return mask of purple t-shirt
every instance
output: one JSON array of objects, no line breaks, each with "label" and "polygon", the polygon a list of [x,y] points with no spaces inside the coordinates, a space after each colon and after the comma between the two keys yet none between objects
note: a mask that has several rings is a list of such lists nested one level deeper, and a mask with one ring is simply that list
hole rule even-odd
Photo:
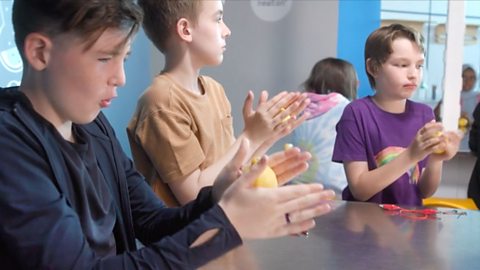
[{"label": "purple t-shirt", "polygon": [[[368,96],[351,102],[345,109],[341,118],[336,127],[337,133],[332,160],[336,162],[355,161],[367,161],[369,170],[373,170],[387,163],[396,157],[410,145],[419,129],[434,118],[432,109],[428,105],[407,100],[405,112],[397,114],[386,112],[381,109],[373,102],[372,98]],[[422,202],[418,185],[421,173],[426,163],[426,159],[424,159],[383,190],[371,197],[368,202],[421,206]],[[342,194],[342,199],[356,201],[347,185]]]}]

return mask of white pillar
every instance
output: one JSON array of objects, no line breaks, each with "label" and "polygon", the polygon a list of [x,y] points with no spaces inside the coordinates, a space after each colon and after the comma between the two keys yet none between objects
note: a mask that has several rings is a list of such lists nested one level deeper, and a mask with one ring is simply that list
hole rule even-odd
[{"label": "white pillar", "polygon": [[465,24],[465,2],[462,0],[448,0],[448,13],[446,27],[446,41],[444,63],[445,65],[444,70],[443,87],[444,91],[443,98],[443,102],[442,119],[445,130],[458,130],[458,120],[460,116],[460,94],[462,86],[462,78],[461,78],[463,59]]}]

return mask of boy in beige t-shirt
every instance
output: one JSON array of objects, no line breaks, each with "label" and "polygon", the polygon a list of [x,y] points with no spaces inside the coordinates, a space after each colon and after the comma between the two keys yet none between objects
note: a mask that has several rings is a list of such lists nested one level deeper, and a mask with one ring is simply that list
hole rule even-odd
[{"label": "boy in beige t-shirt", "polygon": [[256,110],[252,110],[253,92],[249,92],[245,101],[243,112],[245,127],[239,138],[235,139],[232,124],[231,107],[222,86],[212,78],[199,75],[201,67],[212,65],[218,65],[222,62],[227,38],[231,33],[223,20],[223,1],[172,1],[142,0],[138,2],[144,10],[145,16],[143,25],[148,37],[165,56],[165,67],[139,99],[136,110],[128,126],[127,131],[134,160],[137,167],[147,178],[155,191],[169,206],[184,204],[195,198],[199,190],[204,186],[211,185],[220,171],[234,155],[242,138],[246,138],[250,141],[249,156],[259,156],[274,143],[304,121],[306,115],[296,118],[309,102],[303,94],[283,92],[269,100],[266,92],[262,92]]}]

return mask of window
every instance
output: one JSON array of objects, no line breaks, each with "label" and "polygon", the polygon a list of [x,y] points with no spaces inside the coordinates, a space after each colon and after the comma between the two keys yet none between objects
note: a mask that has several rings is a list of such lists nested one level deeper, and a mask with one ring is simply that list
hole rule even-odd
[{"label": "window", "polygon": [[[443,94],[442,83],[444,71],[445,31],[445,26],[447,18],[448,5],[448,1],[444,0],[427,0],[405,1],[397,1],[381,0],[381,16],[382,24],[388,24],[394,22],[404,23],[421,31],[425,38],[426,60],[424,74],[424,81],[416,92],[412,99],[426,103],[434,107],[440,100]],[[480,45],[478,39],[480,20],[480,1],[465,1],[466,18],[465,16],[466,30],[464,44],[464,59],[463,63],[468,64],[474,67],[478,75],[480,64]],[[478,91],[478,85],[474,90]]]}]

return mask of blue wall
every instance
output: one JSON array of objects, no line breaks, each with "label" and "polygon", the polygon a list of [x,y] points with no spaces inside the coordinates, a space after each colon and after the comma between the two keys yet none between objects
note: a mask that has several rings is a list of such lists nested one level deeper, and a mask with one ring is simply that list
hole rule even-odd
[{"label": "blue wall", "polygon": [[364,65],[364,45],[368,35],[380,26],[380,13],[381,5],[380,0],[360,0],[356,1],[350,0],[339,0],[338,32],[337,57],[347,60],[355,66],[360,82],[360,86],[358,92],[358,97],[363,97],[367,95],[373,94],[369,84]]}]

